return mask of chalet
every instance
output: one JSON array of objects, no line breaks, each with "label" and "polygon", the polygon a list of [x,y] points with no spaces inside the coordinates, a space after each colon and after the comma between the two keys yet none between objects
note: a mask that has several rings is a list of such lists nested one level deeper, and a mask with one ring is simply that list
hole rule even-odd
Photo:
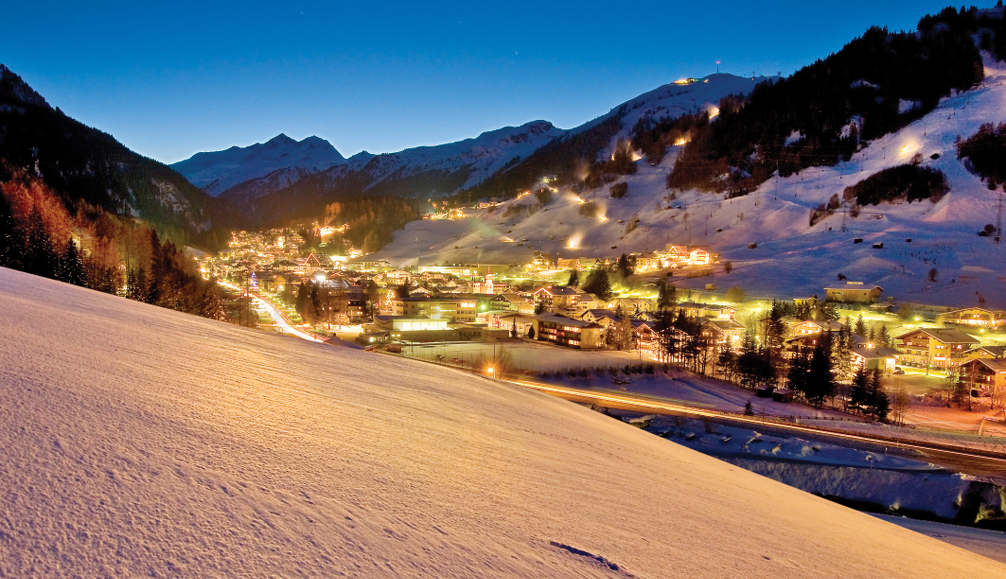
[{"label": "chalet", "polygon": [[656,306],[656,300],[652,298],[634,297],[619,297],[608,301],[605,307],[612,310],[621,307],[622,311],[634,315],[638,313],[647,312],[654,310]]},{"label": "chalet", "polygon": [[854,335],[851,350],[853,365],[855,369],[878,370],[886,374],[894,371],[899,351],[885,347],[873,343]]},{"label": "chalet", "polygon": [[558,345],[580,349],[597,349],[602,347],[604,343],[604,336],[600,325],[555,314],[540,314],[535,316],[534,331],[535,338],[540,341],[547,341]]},{"label": "chalet", "polygon": [[656,352],[660,345],[660,337],[658,333],[651,324],[643,320],[634,319],[632,322],[635,346],[638,349],[652,352]]},{"label": "chalet", "polygon": [[1006,346],[998,345],[994,346],[980,346],[969,350],[964,353],[964,358],[967,360],[978,359],[999,359],[1006,358]]},{"label": "chalet", "polygon": [[689,261],[691,265],[709,265],[711,261],[710,253],[706,250],[699,248],[692,250],[689,254]]},{"label": "chalet", "polygon": [[574,309],[576,308],[580,299],[584,297],[585,292],[572,287],[551,285],[539,288],[533,293],[534,303],[540,303],[551,310]]},{"label": "chalet", "polygon": [[968,385],[973,395],[986,396],[992,396],[992,406],[1002,405],[1006,398],[1006,359],[972,359],[962,364],[960,368],[960,380]]},{"label": "chalet", "polygon": [[684,302],[677,304],[678,311],[684,311],[685,316],[691,318],[706,318],[724,320],[733,320],[736,313],[736,308],[727,305],[719,304],[707,304],[692,302]]},{"label": "chalet", "polygon": [[843,284],[824,288],[826,301],[871,304],[879,299],[883,292],[882,287],[875,285],[867,285],[863,282],[855,281],[847,281]]},{"label": "chalet", "polygon": [[937,317],[938,321],[944,323],[979,328],[999,328],[1006,325],[1006,311],[998,310],[992,310],[980,307],[967,308],[959,309],[944,313]]},{"label": "chalet", "polygon": [[836,321],[830,320],[823,320],[819,321],[813,320],[807,320],[803,321],[799,321],[789,327],[789,332],[791,336],[811,336],[818,335],[824,332],[836,332],[842,329],[842,324]]},{"label": "chalet", "polygon": [[731,319],[708,319],[702,324],[701,331],[703,337],[707,338],[710,344],[714,345],[721,349],[739,350],[743,341],[746,329],[743,325]]},{"label": "chalet", "polygon": [[528,337],[530,329],[534,327],[535,317],[533,314],[525,314],[512,311],[507,312],[503,311],[495,311],[489,313],[485,316],[486,326],[491,329],[509,330],[516,335],[513,337],[524,338]]},{"label": "chalet", "polygon": [[946,369],[956,367],[966,360],[965,353],[973,348],[979,341],[971,336],[959,330],[951,329],[924,328],[911,331],[896,337],[899,353],[899,362],[906,365],[926,368],[931,367]]},{"label": "chalet", "polygon": [[613,312],[607,309],[601,309],[596,308],[587,310],[579,316],[581,320],[596,324],[606,329],[617,323],[619,319]]}]

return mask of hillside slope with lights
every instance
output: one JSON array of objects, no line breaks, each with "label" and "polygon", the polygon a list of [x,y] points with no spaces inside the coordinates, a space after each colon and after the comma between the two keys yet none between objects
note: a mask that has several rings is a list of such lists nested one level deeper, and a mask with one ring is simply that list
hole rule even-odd
[{"label": "hillside slope with lights", "polygon": [[[900,130],[866,144],[847,161],[833,166],[809,168],[784,178],[772,177],[752,193],[731,199],[722,194],[690,190],[671,193],[665,185],[681,147],[673,147],[658,165],[652,166],[643,158],[636,160],[637,172],[618,179],[628,187],[624,198],[613,198],[609,185],[576,193],[555,188],[552,200],[544,204],[533,194],[486,207],[466,210],[461,218],[415,221],[396,234],[395,241],[377,254],[396,263],[528,263],[536,250],[561,257],[616,257],[622,253],[654,251],[674,244],[704,246],[720,254],[721,262],[731,261],[731,274],[718,267],[714,276],[680,281],[683,286],[740,286],[750,294],[777,297],[821,294],[823,286],[834,282],[839,275],[881,286],[898,299],[952,305],[976,303],[982,297],[997,308],[1006,306],[1004,263],[1006,247],[976,233],[996,221],[1002,192],[992,191],[957,158],[956,141],[974,134],[983,123],[1006,122],[1006,64],[985,57],[985,80],[973,89],[944,98],[934,110]],[[856,215],[844,206],[811,225],[811,212],[851,186],[881,170],[913,162],[942,171],[951,190],[938,201],[890,202],[864,206]]]}]

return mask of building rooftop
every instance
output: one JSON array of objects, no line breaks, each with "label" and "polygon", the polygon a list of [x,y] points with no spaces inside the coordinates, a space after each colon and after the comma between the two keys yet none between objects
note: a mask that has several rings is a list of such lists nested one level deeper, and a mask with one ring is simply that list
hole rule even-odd
[{"label": "building rooftop", "polygon": [[599,327],[597,324],[556,314],[543,313],[536,315],[538,320],[582,328],[594,328]]},{"label": "building rooftop", "polygon": [[863,290],[882,289],[879,285],[873,284],[869,284],[859,281],[845,281],[843,284],[825,286],[824,290]]},{"label": "building rooftop", "polygon": [[900,339],[919,332],[921,332],[938,341],[944,343],[969,343],[971,344],[979,342],[979,340],[959,330],[944,328],[921,328],[904,333],[896,338]]},{"label": "building rooftop", "polygon": [[1006,357],[1006,346],[1002,345],[993,345],[989,346],[981,346],[968,350],[966,353],[974,352],[983,350],[987,352],[997,358],[1002,358]]},{"label": "building rooftop", "polygon": [[1006,359],[976,359],[971,361],[980,364],[995,372],[1006,373]]},{"label": "building rooftop", "polygon": [[577,295],[585,293],[576,288],[564,286],[552,286],[544,286],[535,290],[535,294],[543,290],[553,296],[564,295]]},{"label": "building rooftop", "polygon": [[728,320],[712,319],[704,322],[705,325],[710,325],[722,330],[736,330],[745,328],[743,324],[733,320]]}]

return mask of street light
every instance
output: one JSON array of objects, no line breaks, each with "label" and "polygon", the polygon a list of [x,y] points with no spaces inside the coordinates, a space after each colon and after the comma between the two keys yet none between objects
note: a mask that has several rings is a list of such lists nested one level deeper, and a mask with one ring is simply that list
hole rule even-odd
[{"label": "street light", "polygon": [[495,378],[495,369],[493,366],[489,366],[486,371],[487,371],[487,375],[491,378]]}]

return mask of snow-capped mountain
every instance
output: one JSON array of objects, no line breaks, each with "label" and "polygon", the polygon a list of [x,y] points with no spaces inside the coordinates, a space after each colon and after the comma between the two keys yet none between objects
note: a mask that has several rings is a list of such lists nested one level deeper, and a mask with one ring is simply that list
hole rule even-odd
[{"label": "snow-capped mountain", "polygon": [[543,120],[536,120],[517,127],[506,127],[482,133],[477,137],[443,145],[415,147],[395,153],[379,155],[368,162],[364,169],[373,179],[369,189],[390,178],[399,178],[431,171],[441,171],[452,174],[463,170],[467,175],[458,188],[464,188],[478,183],[508,164],[520,160],[552,140],[562,135],[564,131]]},{"label": "snow-capped mountain", "polygon": [[[185,160],[174,163],[170,166],[183,175],[191,182],[214,196],[218,196],[228,189],[253,179],[269,176],[278,171],[295,170],[287,175],[287,179],[299,174],[297,170],[307,173],[323,170],[333,165],[345,162],[345,158],[326,140],[313,135],[298,142],[282,133],[264,143],[258,143],[245,147],[233,146],[225,150],[212,152],[200,152]],[[274,182],[281,183],[282,179],[273,178]]]},{"label": "snow-capped mountain", "polygon": [[682,79],[657,88],[623,103],[596,118],[564,132],[558,137],[518,162],[509,164],[479,183],[469,184],[475,197],[509,196],[531,187],[544,175],[559,176],[561,181],[570,182],[581,173],[583,165],[609,157],[619,141],[630,140],[633,129],[642,120],[653,124],[685,115],[714,110],[724,96],[746,94],[767,77],[746,78],[724,73],[711,75],[698,79]]},{"label": "snow-capped mountain", "polygon": [[726,95],[747,93],[764,78],[749,79],[726,74],[716,74],[700,79],[688,79],[660,87],[624,103],[595,119],[567,131],[541,120],[485,132],[476,137],[441,145],[416,147],[375,156],[364,152],[319,172],[281,170],[268,173],[235,186],[222,195],[252,215],[281,219],[318,213],[325,202],[348,196],[393,195],[421,198],[438,197],[471,189],[476,197],[506,194],[516,187],[523,188],[544,174],[558,174],[585,157],[591,159],[605,157],[618,141],[627,137],[642,118],[653,122],[710,109]]},{"label": "snow-capped mountain", "polygon": [[538,120],[515,127],[507,127],[483,133],[476,137],[441,145],[410,148],[399,152],[374,155],[365,152],[355,155],[345,162],[303,177],[284,188],[261,194],[271,188],[264,178],[248,182],[225,195],[243,208],[255,219],[279,219],[317,215],[328,202],[347,197],[394,195],[423,199],[448,195],[478,184],[506,167],[517,163],[562,135],[564,131],[545,121]]}]

